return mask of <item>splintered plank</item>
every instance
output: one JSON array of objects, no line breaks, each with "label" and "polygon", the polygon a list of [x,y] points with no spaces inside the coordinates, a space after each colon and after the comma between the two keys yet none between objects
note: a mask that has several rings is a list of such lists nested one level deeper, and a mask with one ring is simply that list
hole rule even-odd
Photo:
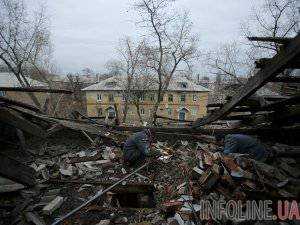
[{"label": "splintered plank", "polygon": [[[296,77],[288,76],[286,77],[276,77],[271,80],[271,82],[276,82],[291,83],[300,83],[300,77]],[[300,63],[299,64],[300,66]]]},{"label": "splintered plank", "polygon": [[41,110],[34,106],[18,101],[3,97],[0,96],[0,102],[3,102],[10,106],[16,106],[26,109],[36,112],[41,112]]},{"label": "splintered plank", "polygon": [[35,173],[34,169],[23,164],[0,153],[0,175],[16,182],[27,186],[34,186],[35,184]]},{"label": "splintered plank", "polygon": [[280,37],[248,37],[248,40],[251,41],[267,42],[271,42],[281,44],[287,44],[293,40],[292,38]]},{"label": "splintered plank", "polygon": [[248,37],[248,40],[251,41],[268,42],[272,42],[280,44],[287,44],[294,39],[290,38],[284,37]]},{"label": "splintered plank", "polygon": [[0,122],[2,122],[10,125],[23,131],[38,137],[45,137],[46,135],[46,133],[42,128],[35,124],[27,120],[18,113],[16,111],[6,108],[1,108],[0,106]]},{"label": "splintered plank", "polygon": [[206,124],[208,124],[217,120],[224,117],[230,113],[233,109],[236,106],[242,101],[256,92],[260,88],[263,86],[274,77],[284,70],[288,63],[292,61],[296,57],[300,54],[300,34],[298,34],[285,48],[272,58],[272,60],[262,69],[257,72],[253,77],[249,78],[247,83],[241,87],[234,97],[218,111],[203,119],[197,119],[193,125],[193,128],[197,128]]},{"label": "splintered plank", "polygon": [[23,92],[32,92],[49,93],[57,93],[68,94],[72,94],[73,92],[69,90],[63,89],[48,89],[44,88],[26,87],[27,88],[19,87],[0,87],[0,91],[6,91]]}]

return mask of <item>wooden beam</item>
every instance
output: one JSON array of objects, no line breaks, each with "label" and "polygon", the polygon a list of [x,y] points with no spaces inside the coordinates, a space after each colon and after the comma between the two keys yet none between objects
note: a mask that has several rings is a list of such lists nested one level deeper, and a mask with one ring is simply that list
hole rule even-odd
[{"label": "wooden beam", "polygon": [[[238,104],[238,106],[244,107],[242,106],[254,107],[258,107],[262,106],[265,102],[266,101],[277,101],[282,99],[286,99],[288,97],[272,96],[263,96],[253,95],[246,99],[245,99]],[[210,108],[219,108],[223,107],[225,103],[211,103],[213,104],[209,104],[205,107]],[[233,96],[229,97],[232,98],[232,97]]]},{"label": "wooden beam", "polygon": [[[260,59],[256,61],[255,60],[255,64],[256,68],[264,68],[270,63],[272,59],[270,58],[262,58]],[[295,69],[299,69],[300,67],[300,58],[298,57],[297,57],[294,59],[286,65],[286,68]]]},{"label": "wooden beam", "polygon": [[171,128],[163,127],[129,127],[119,126],[114,128],[118,131],[127,131],[136,132],[141,131],[147,129],[152,129],[156,132],[161,133],[159,132],[168,133],[174,133],[189,134],[193,134],[197,135],[202,134],[208,134],[208,135],[224,133],[225,134],[240,133],[255,134],[266,133],[264,132],[272,133],[277,132],[281,129],[284,131],[291,130],[295,131],[300,131],[300,126],[297,126],[292,128],[273,128],[269,127],[261,128],[236,128],[232,129],[224,128],[225,129],[207,128],[194,129],[188,128],[175,128],[169,127]]},{"label": "wooden beam", "polygon": [[0,106],[0,122],[8,124],[23,131],[38,137],[40,137],[44,138],[46,136],[46,132],[40,127],[37,125],[33,123],[32,123],[24,118],[18,113],[15,111],[11,109],[5,108],[1,108]]},{"label": "wooden beam", "polygon": [[209,108],[221,107],[225,104],[221,103],[209,103],[211,104],[207,104],[206,107]]},{"label": "wooden beam", "polygon": [[266,110],[267,109],[277,110],[278,109],[280,110],[281,108],[286,106],[289,105],[299,105],[300,103],[300,95],[296,95],[296,96],[291,97],[287,99],[278,101],[273,103],[267,104],[266,106],[262,107],[262,108]]},{"label": "wooden beam", "polygon": [[300,121],[300,107],[298,106],[289,106],[291,107],[286,107],[282,110],[278,111],[273,114],[272,120],[274,124],[278,124],[281,125],[289,123],[296,123]]},{"label": "wooden beam", "polygon": [[20,87],[0,87],[0,91],[5,91],[22,92],[35,92],[52,93],[57,93],[68,94],[72,94],[73,92],[69,90],[63,89],[52,89],[38,88],[30,87],[26,88]]},{"label": "wooden beam", "polygon": [[210,136],[198,134],[197,135],[193,134],[172,133],[163,132],[156,132],[156,136],[158,140],[162,140],[163,141],[168,140],[172,141],[181,140],[189,140],[193,141],[198,140],[205,143],[212,143],[216,144],[215,140],[214,140],[213,136]]},{"label": "wooden beam", "polygon": [[271,79],[270,82],[276,82],[291,83],[300,83],[300,77],[296,77],[288,76],[286,77],[276,77]]},{"label": "wooden beam", "polygon": [[[268,111],[272,111],[281,110],[281,108],[290,105],[296,105],[300,104],[300,96],[297,95],[283,100],[276,101],[260,107],[258,106],[252,106],[248,107],[244,106],[239,106],[232,109],[232,112],[255,112]],[[215,113],[221,109],[214,109],[212,110],[208,110],[208,112],[213,113]],[[227,120],[227,117],[224,119]]]},{"label": "wooden beam", "polygon": [[35,184],[35,173],[34,169],[23,164],[13,159],[8,157],[0,152],[0,175],[4,177],[27,186],[34,186]]},{"label": "wooden beam", "polygon": [[185,123],[191,123],[195,121],[187,120],[183,120],[175,119],[167,117],[157,115],[156,118],[158,118],[166,120],[178,122]]},{"label": "wooden beam", "polygon": [[31,110],[32,111],[41,113],[41,110],[36,107],[22,102],[9,99],[4,97],[0,97],[0,103],[2,102],[6,104],[7,105],[11,105],[21,107],[25,109]]},{"label": "wooden beam", "polygon": [[239,103],[253,94],[260,88],[266,84],[269,80],[276,76],[282,71],[283,71],[286,65],[291,61],[298,55],[300,54],[300,33],[285,47],[284,51],[280,51],[277,55],[273,57],[272,61],[264,68],[257,72],[253,77],[249,78],[247,83],[243,86],[231,100],[231,101],[227,103],[217,112],[203,119],[198,119],[193,125],[194,128],[199,127],[203,125],[208,124],[221,118],[225,116],[231,112],[233,108],[239,104]]},{"label": "wooden beam", "polygon": [[271,42],[281,44],[287,44],[293,40],[292,38],[280,37],[247,37],[249,41],[253,41],[266,42]]},{"label": "wooden beam", "polygon": [[232,129],[224,128],[200,128],[196,129],[186,128],[175,128],[143,127],[116,127],[117,130],[122,131],[126,131],[137,132],[143,130],[147,128],[153,128],[157,132],[177,133],[186,134],[193,134],[197,135],[202,134],[210,135],[223,134],[240,134],[257,135],[268,140],[279,142],[288,143],[291,145],[300,145],[300,138],[296,138],[300,136],[300,126],[278,127],[272,127],[267,125],[261,128],[254,127],[248,128],[236,128]]}]

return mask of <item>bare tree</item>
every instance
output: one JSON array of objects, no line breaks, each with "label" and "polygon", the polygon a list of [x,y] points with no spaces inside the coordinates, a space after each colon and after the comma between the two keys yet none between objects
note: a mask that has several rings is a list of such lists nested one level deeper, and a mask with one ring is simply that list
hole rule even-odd
[{"label": "bare tree", "polygon": [[85,75],[93,75],[94,73],[92,69],[87,67],[83,69],[82,70],[82,74]]},{"label": "bare tree", "polygon": [[151,85],[153,86],[153,79],[149,73],[148,74],[148,69],[145,64],[144,52],[145,48],[145,44],[144,40],[136,43],[132,41],[129,37],[122,40],[119,48],[119,52],[121,56],[121,60],[118,64],[120,68],[126,76],[125,77],[124,89],[123,93],[124,99],[123,122],[126,121],[129,105],[132,104],[136,107],[137,113],[139,117],[140,122],[143,123],[142,117],[140,113],[140,109],[141,99],[145,96]]},{"label": "bare tree", "polygon": [[251,59],[251,52],[248,52],[243,46],[239,45],[235,42],[230,44],[223,44],[216,52],[211,52],[207,60],[207,65],[210,67],[211,73],[217,75],[221,81],[243,84],[243,78],[247,78],[254,70],[254,66]]},{"label": "bare tree", "polygon": [[143,124],[144,121],[141,114],[141,106],[147,95],[156,85],[157,83],[154,78],[146,74],[136,74],[131,81],[132,89],[129,96],[129,102],[136,107],[137,114],[139,118],[140,123]]},{"label": "bare tree", "polygon": [[[251,17],[242,27],[245,36],[251,36],[274,37],[293,37],[297,32],[297,20],[298,14],[296,4],[297,0],[265,0],[263,4],[257,7],[254,7]],[[273,55],[279,51],[280,47],[277,43],[269,42],[251,42],[253,48],[261,54],[268,56]]]},{"label": "bare tree", "polygon": [[[21,0],[0,0],[0,58],[7,66],[11,72],[15,75],[19,82],[24,87],[31,87],[26,76],[26,68],[37,64],[49,43],[49,34],[47,26],[47,19],[45,15],[43,6],[37,13],[28,12],[25,3]],[[36,106],[42,108],[38,100],[34,94],[29,93],[29,95]]]},{"label": "bare tree", "polygon": [[[241,79],[252,75],[254,71],[254,61],[263,57],[270,57],[277,53],[280,49],[280,47],[277,43],[269,42],[248,42],[246,45],[234,43],[227,43],[220,47],[216,52],[212,52],[208,61],[208,66],[212,68],[212,72],[217,75],[228,80],[228,78],[235,82],[242,83]],[[265,0],[263,4],[253,8],[253,11],[251,16],[246,23],[243,24],[242,29],[243,32],[246,37],[252,36],[269,37],[291,37],[295,35],[297,31],[297,19],[296,0]]]},{"label": "bare tree", "polygon": [[196,57],[196,52],[197,37],[191,33],[192,24],[187,13],[181,15],[177,13],[173,13],[172,7],[172,3],[175,0],[140,0],[135,6],[141,17],[141,21],[139,21],[139,25],[146,30],[147,44],[144,53],[144,55],[147,67],[151,69],[152,73],[156,75],[158,85],[157,96],[153,111],[153,122],[155,125],[157,111],[162,98],[169,85],[170,81],[174,75],[180,69],[188,68],[190,61]]},{"label": "bare tree", "polygon": [[108,75],[113,76],[118,76],[122,75],[123,70],[123,66],[120,60],[109,60],[105,65],[106,70],[108,71]]}]

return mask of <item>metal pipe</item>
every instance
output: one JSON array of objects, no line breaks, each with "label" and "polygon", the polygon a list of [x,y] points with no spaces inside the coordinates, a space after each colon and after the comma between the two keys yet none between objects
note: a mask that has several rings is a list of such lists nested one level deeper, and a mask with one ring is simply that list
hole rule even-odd
[{"label": "metal pipe", "polygon": [[94,140],[84,131],[83,130],[81,132],[88,138],[86,139],[90,139],[88,140],[93,144],[95,144]]},{"label": "metal pipe", "polygon": [[141,170],[150,164],[150,162],[148,162],[123,178],[111,186],[107,188],[103,191],[98,193],[93,197],[81,205],[76,208],[59,219],[50,225],[55,225],[59,224],[71,216],[75,213],[83,208],[94,201],[101,196],[115,187],[133,175],[137,172]]}]

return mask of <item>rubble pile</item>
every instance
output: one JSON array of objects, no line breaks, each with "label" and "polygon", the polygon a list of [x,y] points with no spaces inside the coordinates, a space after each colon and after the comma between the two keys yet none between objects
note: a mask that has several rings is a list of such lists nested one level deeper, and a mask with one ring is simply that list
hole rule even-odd
[{"label": "rubble pile", "polygon": [[[246,200],[279,199],[296,199],[298,192],[295,182],[300,175],[296,160],[292,158],[276,158],[271,162],[262,163],[251,159],[246,155],[235,155],[226,156],[220,153],[216,145],[189,141],[165,142],[157,141],[152,147],[162,152],[158,159],[152,158],[148,167],[135,174],[110,191],[106,193],[96,201],[66,220],[61,224],[190,224],[213,224],[211,217],[206,220],[200,219],[201,214],[206,213],[207,209],[201,206],[201,201],[226,200],[240,200],[243,204]],[[46,142],[35,143],[30,150],[38,153],[27,164],[35,170],[37,184],[32,188],[7,180],[1,180],[1,192],[6,194],[1,196],[0,224],[50,224],[60,217],[72,210],[135,170],[139,165],[134,168],[127,167],[123,164],[121,147],[99,137],[92,143],[76,141],[77,148],[62,135],[57,135],[56,139]],[[291,147],[277,144],[273,148],[280,152]],[[229,221],[225,214],[220,220],[214,223],[224,223]],[[66,141],[63,146],[61,140]]]},{"label": "rubble pile", "polygon": [[275,154],[264,162],[255,161],[247,155],[222,155],[212,136],[175,132],[166,128],[157,135],[159,141],[152,143],[152,148],[161,153],[159,157],[147,158],[147,162],[142,162],[134,167],[129,167],[123,163],[122,144],[131,133],[119,130],[91,121],[72,120],[53,118],[19,106],[12,105],[2,107],[2,122],[0,128],[4,135],[0,140],[2,145],[0,155],[0,225],[14,224],[19,225],[33,224],[40,225],[53,223],[73,210],[99,195],[99,198],[79,210],[72,216],[64,220],[61,224],[81,224],[85,225],[108,224],[168,224],[239,224],[245,222],[230,218],[228,214],[219,210],[221,216],[213,219],[208,212],[210,207],[202,204],[205,202],[236,200],[243,206],[250,200],[292,200],[299,199],[299,163],[296,156],[299,156],[299,147],[280,144],[266,143],[268,149]]},{"label": "rubble pile", "polygon": [[[177,187],[177,194],[180,196],[164,203],[166,212],[171,212],[176,215],[170,220],[176,220],[178,224],[195,224],[201,220],[201,224],[206,224],[201,218],[206,218],[207,224],[211,224],[212,217],[208,214],[208,208],[200,202],[219,201],[227,202],[231,200],[239,201],[245,207],[246,201],[255,200],[266,200],[299,199],[299,193],[299,170],[296,160],[292,158],[275,158],[268,164],[256,161],[250,158],[246,155],[237,154],[223,155],[219,152],[214,152],[211,146],[203,145],[198,143],[197,153],[197,165],[188,171],[189,179],[184,183]],[[226,223],[229,219],[224,211],[221,219],[220,217],[218,223]],[[279,145],[275,145],[273,149],[284,151],[284,148],[289,148],[289,146]],[[233,221],[236,223],[242,223],[246,221]]]}]

